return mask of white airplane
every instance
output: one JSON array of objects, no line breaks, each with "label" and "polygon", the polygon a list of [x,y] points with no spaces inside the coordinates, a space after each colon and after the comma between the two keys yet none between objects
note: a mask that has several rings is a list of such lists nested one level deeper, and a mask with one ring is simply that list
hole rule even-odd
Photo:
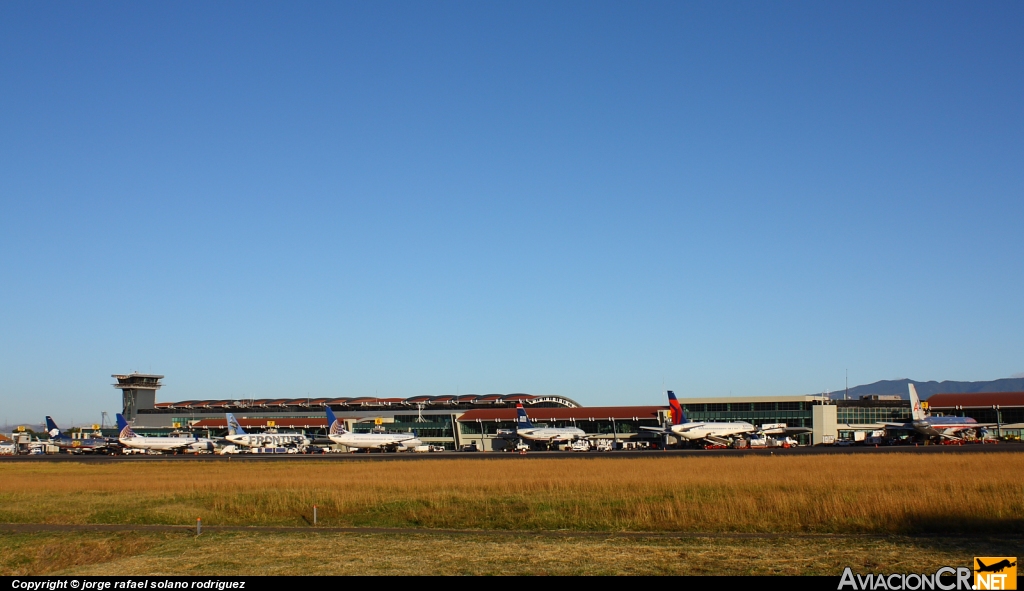
[{"label": "white airplane", "polygon": [[310,445],[310,439],[300,434],[290,433],[274,433],[248,434],[241,426],[232,413],[226,413],[228,435],[224,438],[237,446],[252,447],[304,447]]},{"label": "white airplane", "polygon": [[655,427],[640,427],[645,430],[654,431],[689,441],[706,441],[716,445],[729,445],[739,436],[750,434],[752,445],[755,440],[764,440],[765,436],[772,435],[804,433],[811,432],[813,429],[802,427],[789,427],[784,423],[764,424],[759,428],[748,422],[743,421],[731,422],[692,422],[687,420],[685,413],[673,391],[667,391],[670,409],[670,418],[672,422],[668,429]]},{"label": "white airplane", "polygon": [[924,409],[917,392],[914,383],[909,383],[909,395],[912,411],[912,420],[904,423],[884,423],[888,430],[913,430],[928,438],[959,440],[963,439],[966,432],[973,431],[979,439],[986,439],[988,435],[988,428],[994,426],[993,424],[979,424],[975,419],[968,417],[942,417],[932,416]]},{"label": "white airplane", "polygon": [[663,427],[650,427],[642,426],[641,429],[657,432],[689,441],[700,441],[704,440],[719,445],[726,445],[730,443],[738,436],[760,431],[750,422],[692,422],[687,420],[680,404],[673,391],[667,391],[670,409],[670,418],[672,423],[667,429]]},{"label": "white airplane", "polygon": [[336,417],[331,409],[327,406],[326,411],[329,427],[328,436],[331,441],[349,448],[366,449],[377,449],[384,450],[391,449],[407,451],[423,444],[415,434],[407,433],[402,434],[392,433],[355,433],[347,431],[342,424]]},{"label": "white airplane", "polygon": [[586,433],[581,429],[574,427],[535,427],[530,421],[524,407],[521,403],[517,403],[517,420],[515,432],[509,432],[525,440],[540,441],[551,443],[568,442],[587,438]]},{"label": "white airplane", "polygon": [[214,451],[214,443],[211,439],[192,436],[180,436],[150,437],[136,435],[121,413],[117,413],[116,417],[119,430],[119,442],[126,447],[154,451],[189,452]]}]

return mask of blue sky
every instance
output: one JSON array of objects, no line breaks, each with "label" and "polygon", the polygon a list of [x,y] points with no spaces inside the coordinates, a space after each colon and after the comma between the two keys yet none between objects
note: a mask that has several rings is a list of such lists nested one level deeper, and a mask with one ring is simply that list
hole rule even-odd
[{"label": "blue sky", "polygon": [[1024,372],[1024,248],[1020,245],[1024,181],[1024,5],[1017,3],[685,3],[517,2],[129,3],[4,2],[0,12],[0,419],[92,421],[121,403],[108,375],[135,370],[168,375],[159,399],[521,392],[563,394],[588,405],[662,403],[662,383],[685,396],[799,394],[840,388],[848,368],[851,385],[892,378],[982,380]]}]

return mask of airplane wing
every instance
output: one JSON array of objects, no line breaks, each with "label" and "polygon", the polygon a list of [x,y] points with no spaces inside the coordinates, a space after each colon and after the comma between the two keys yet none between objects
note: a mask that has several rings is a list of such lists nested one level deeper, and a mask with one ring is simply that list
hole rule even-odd
[{"label": "airplane wing", "polygon": [[962,434],[966,431],[975,431],[978,427],[970,426],[972,427],[949,429],[947,429],[939,433],[940,437],[952,440],[959,440],[963,439]]},{"label": "airplane wing", "polygon": [[804,427],[791,427],[786,424],[788,423],[765,423],[760,426],[760,428],[755,429],[755,433],[766,435],[791,434],[809,433],[813,431],[813,429]]},{"label": "airplane wing", "polygon": [[803,427],[788,427],[784,429],[784,433],[791,434],[809,433],[813,432],[813,428]]},{"label": "airplane wing", "polygon": [[916,430],[912,424],[908,423],[881,423],[886,429],[895,430]]},{"label": "airplane wing", "polygon": [[776,428],[764,429],[757,431],[758,433],[766,435],[791,434],[809,433],[813,431],[813,428],[801,427],[774,427]]},{"label": "airplane wing", "polygon": [[643,430],[655,432],[662,434],[671,435],[672,431],[671,430],[659,427],[640,426],[639,428]]}]

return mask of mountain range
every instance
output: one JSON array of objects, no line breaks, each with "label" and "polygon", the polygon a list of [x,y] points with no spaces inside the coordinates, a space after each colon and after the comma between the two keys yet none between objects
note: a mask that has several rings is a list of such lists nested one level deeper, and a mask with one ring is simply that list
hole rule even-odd
[{"label": "mountain range", "polygon": [[[892,380],[884,380],[869,384],[849,388],[849,399],[858,399],[862,396],[874,394],[885,395],[898,395],[905,399],[909,398],[908,384],[913,383],[922,399],[926,399],[934,394],[941,393],[1011,392],[1017,392],[1024,391],[1024,378],[1006,378],[988,381],[944,381],[940,382],[932,381],[923,382],[908,379]],[[833,399],[843,396],[844,390],[839,390],[831,393]]]}]

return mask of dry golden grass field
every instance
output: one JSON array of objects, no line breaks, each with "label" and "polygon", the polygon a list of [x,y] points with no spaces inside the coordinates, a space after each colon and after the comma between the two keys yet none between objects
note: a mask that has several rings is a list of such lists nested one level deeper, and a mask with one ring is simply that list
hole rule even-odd
[{"label": "dry golden grass field", "polygon": [[0,482],[0,523],[190,524],[200,516],[206,524],[306,526],[316,503],[321,525],[513,530],[658,531],[711,532],[957,533],[962,532],[1024,533],[1024,454],[922,455],[909,454],[801,456],[537,459],[502,461],[464,459],[398,462],[223,462],[81,463],[20,463],[4,465]]},{"label": "dry golden grass field", "polygon": [[[836,564],[892,569],[896,565],[966,564],[972,555],[1019,555],[1024,528],[1024,453],[955,455],[847,455],[532,459],[499,461],[471,459],[388,462],[275,462],[10,463],[0,470],[0,523],[34,524],[193,524],[199,516],[206,525],[293,526],[295,533],[208,531],[198,538],[183,532],[1,533],[0,542],[9,550],[0,561],[0,574],[63,572],[103,574],[152,574],[533,573],[709,574],[718,573],[838,574]],[[310,532],[312,505],[319,505],[319,526],[416,528],[421,534]],[[676,537],[553,536],[529,533],[553,530],[576,532],[690,532]],[[782,538],[752,539],[700,537],[723,532],[782,533]],[[481,530],[474,535],[433,531],[440,528]],[[833,537],[807,537],[809,533],[838,534]]]},{"label": "dry golden grass field", "polygon": [[684,574],[837,575],[848,565],[858,572],[892,571],[931,572],[943,565],[968,566],[974,555],[1019,556],[1020,542],[981,537],[940,538],[884,537],[762,539],[662,538],[567,537],[557,538],[526,534],[488,533],[465,535],[424,533],[408,534],[307,534],[205,533],[197,538],[187,533],[125,533],[25,534],[0,534],[6,552],[0,553],[0,575],[51,574],[103,575],[419,575],[424,574],[677,575]]}]

